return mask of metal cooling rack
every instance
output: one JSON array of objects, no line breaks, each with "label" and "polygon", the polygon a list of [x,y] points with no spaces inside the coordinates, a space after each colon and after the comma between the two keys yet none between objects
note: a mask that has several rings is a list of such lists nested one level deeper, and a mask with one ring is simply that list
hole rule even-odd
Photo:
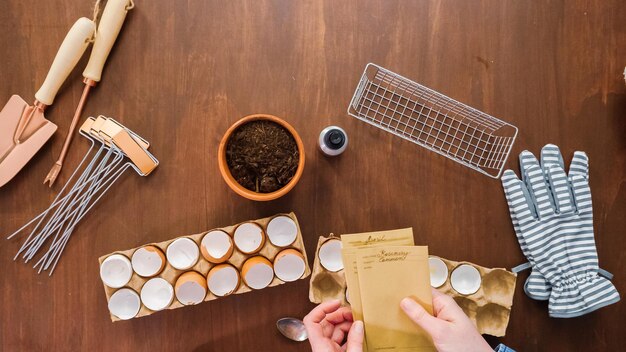
[{"label": "metal cooling rack", "polygon": [[517,135],[517,128],[509,124],[374,64],[370,63],[366,67],[349,106],[348,113],[352,116],[449,158],[493,178],[499,178]]}]

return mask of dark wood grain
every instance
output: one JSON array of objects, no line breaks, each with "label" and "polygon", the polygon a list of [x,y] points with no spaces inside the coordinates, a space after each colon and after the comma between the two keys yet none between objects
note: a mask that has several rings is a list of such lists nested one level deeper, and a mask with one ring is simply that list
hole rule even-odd
[{"label": "dark wood grain", "polygon": [[[521,130],[513,154],[528,149],[536,153],[546,142],[558,143],[567,159],[578,149],[590,154],[596,237],[601,266],[616,274],[614,284],[625,295],[626,161],[626,89],[621,73],[626,62],[626,8],[622,1],[344,1],[136,1],[136,9],[131,12],[104,71],[102,82],[91,94],[84,114],[113,116],[150,141],[161,166],[146,179],[129,172],[78,226],[52,279],[35,273],[29,266],[11,261],[19,241],[0,241],[0,351],[37,350],[256,351],[309,350],[308,344],[294,344],[281,337],[273,324],[279,316],[304,316],[310,309],[307,280],[124,322],[110,323],[96,258],[103,254],[285,211],[297,212],[311,259],[318,235],[386,229],[413,226],[417,243],[429,245],[431,253],[455,260],[466,260],[490,267],[512,267],[522,261],[499,182],[347,116],[346,108],[365,63],[374,62],[515,125]],[[216,157],[219,139],[230,124],[250,113],[269,113],[285,118],[301,133],[307,153],[306,170],[299,184],[287,197],[266,204],[247,201],[229,190],[219,175]],[[91,16],[91,1],[1,0],[0,6],[0,101],[15,93],[29,101],[43,80],[64,33],[78,16]],[[520,277],[505,343],[521,351],[584,351],[621,349],[626,343],[623,302],[577,319],[549,319],[546,304],[528,299],[521,289],[526,272]],[[0,190],[0,232],[7,235],[46,207],[87,149],[87,141],[77,136],[56,186],[52,191],[41,183],[58,154],[82,89],[81,76],[85,57],[63,87],[47,115],[60,129],[15,179]],[[316,138],[322,127],[335,123],[347,129],[351,143],[346,154],[330,160],[316,151]],[[513,156],[507,166],[516,169],[517,161]]]}]

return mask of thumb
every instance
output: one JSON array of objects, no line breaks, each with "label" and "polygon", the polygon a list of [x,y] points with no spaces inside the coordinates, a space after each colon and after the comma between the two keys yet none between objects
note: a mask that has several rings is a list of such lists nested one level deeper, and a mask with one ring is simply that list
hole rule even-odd
[{"label": "thumb", "polygon": [[346,344],[347,348],[346,347],[346,352],[363,352],[363,347],[364,329],[362,321],[355,321],[349,331]]},{"label": "thumb", "polygon": [[433,336],[436,332],[442,328],[442,324],[443,322],[429,314],[423,307],[414,300],[407,297],[402,300],[400,304],[401,307],[407,316],[424,330],[430,335]]}]

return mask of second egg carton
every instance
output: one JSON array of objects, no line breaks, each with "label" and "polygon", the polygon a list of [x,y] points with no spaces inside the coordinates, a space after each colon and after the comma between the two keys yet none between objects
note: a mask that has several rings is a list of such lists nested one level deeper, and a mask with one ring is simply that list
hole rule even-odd
[{"label": "second egg carton", "polygon": [[[448,270],[448,276],[444,284],[436,289],[452,297],[474,323],[481,334],[487,334],[498,337],[504,336],[508,325],[516,283],[516,274],[502,268],[488,268],[464,261],[454,261],[432,255],[431,258],[439,258],[445,263]],[[479,289],[474,294],[464,295],[459,293],[452,287],[450,277],[453,271],[461,265],[469,265],[477,269],[480,274],[481,282]]]},{"label": "second egg carton", "polygon": [[[505,335],[508,324],[516,282],[516,274],[501,268],[488,268],[464,261],[458,262],[432,255],[431,258],[439,258],[444,262],[448,270],[448,275],[445,283],[435,289],[454,298],[455,300],[476,326],[480,333],[500,337]],[[317,245],[309,289],[309,301],[318,304],[326,300],[337,299],[341,301],[343,305],[349,305],[349,297],[346,297],[347,287],[343,269],[335,272],[327,270],[321,265],[319,253],[321,245],[329,241],[340,239],[332,234],[328,237],[320,236]],[[481,278],[480,288],[474,294],[464,295],[459,293],[453,289],[450,283],[450,275],[454,269],[464,264],[470,265],[479,271]]]}]

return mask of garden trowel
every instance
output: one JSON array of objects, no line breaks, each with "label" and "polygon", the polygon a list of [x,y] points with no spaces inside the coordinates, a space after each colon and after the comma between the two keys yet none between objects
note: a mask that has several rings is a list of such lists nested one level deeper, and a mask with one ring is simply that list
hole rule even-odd
[{"label": "garden trowel", "polygon": [[44,82],[39,90],[35,95],[35,101],[32,106],[27,104],[20,96],[14,94],[0,112],[0,188],[12,179],[56,131],[57,126],[45,118],[44,113],[45,108],[53,103],[55,97],[60,87],[80,59],[91,40],[96,26],[93,21],[86,18],[79,18],[71,28],[60,46]]}]

